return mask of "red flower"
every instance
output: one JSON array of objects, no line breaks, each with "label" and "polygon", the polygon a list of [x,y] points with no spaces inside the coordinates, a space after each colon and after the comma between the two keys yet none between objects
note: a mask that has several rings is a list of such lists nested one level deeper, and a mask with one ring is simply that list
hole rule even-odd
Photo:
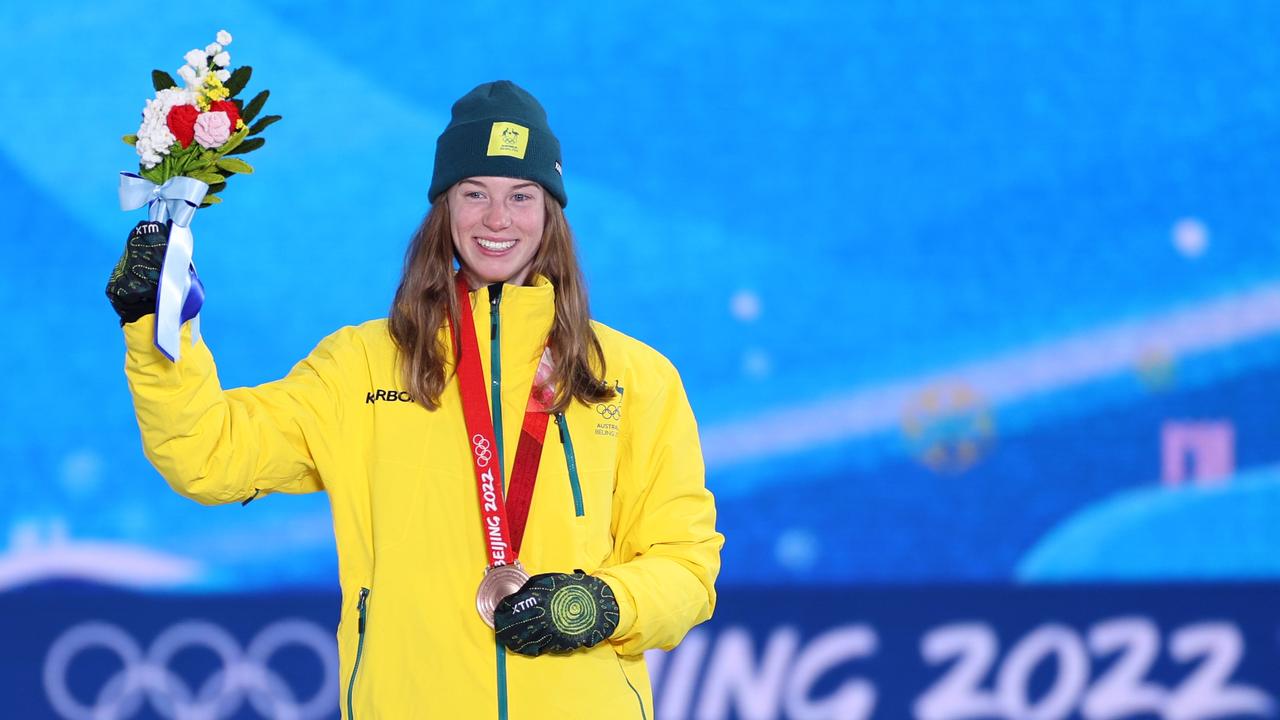
[{"label": "red flower", "polygon": [[176,105],[171,108],[166,119],[167,126],[178,140],[183,148],[188,148],[193,141],[195,121],[200,113],[199,109],[193,105]]},{"label": "red flower", "polygon": [[240,118],[239,111],[234,102],[227,100],[222,100],[211,103],[210,110],[212,112],[220,111],[226,114],[230,122],[230,128],[232,133],[236,132],[238,122]]}]

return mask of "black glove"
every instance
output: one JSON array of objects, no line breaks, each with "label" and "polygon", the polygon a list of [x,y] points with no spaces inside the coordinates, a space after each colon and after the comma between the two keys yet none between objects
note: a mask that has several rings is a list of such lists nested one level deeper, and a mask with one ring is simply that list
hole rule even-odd
[{"label": "black glove", "polygon": [[616,628],[619,620],[619,607],[611,588],[603,581],[575,569],[574,574],[554,573],[536,575],[530,578],[519,591],[502,600],[496,607],[494,616],[497,639],[509,650],[526,656],[536,656],[546,652],[569,652],[580,647],[592,647],[610,636]]},{"label": "black glove", "polygon": [[168,223],[145,221],[138,223],[128,237],[125,249],[110,277],[106,289],[107,297],[121,320],[121,325],[133,322],[146,315],[155,312],[156,297],[160,274],[167,246],[169,231]]}]

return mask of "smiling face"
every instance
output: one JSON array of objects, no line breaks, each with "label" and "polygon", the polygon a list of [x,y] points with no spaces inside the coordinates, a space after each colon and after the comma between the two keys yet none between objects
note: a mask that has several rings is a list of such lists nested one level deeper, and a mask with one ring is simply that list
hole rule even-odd
[{"label": "smiling face", "polygon": [[545,220],[544,191],[537,183],[516,178],[494,177],[472,177],[461,181],[448,190],[448,198],[452,240],[464,274],[472,288],[499,282],[522,285],[526,280],[542,239]]}]

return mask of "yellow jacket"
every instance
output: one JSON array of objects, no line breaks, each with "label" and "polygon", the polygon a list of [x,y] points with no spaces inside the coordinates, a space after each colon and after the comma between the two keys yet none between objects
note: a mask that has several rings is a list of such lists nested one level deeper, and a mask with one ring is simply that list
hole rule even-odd
[{"label": "yellow jacket", "polygon": [[[342,329],[325,339],[283,379],[256,387],[222,391],[208,347],[184,339],[181,360],[172,364],[152,346],[154,314],[126,326],[126,370],[147,456],[176,492],[208,505],[241,501],[262,493],[328,491],[332,510],[343,600],[337,636],[341,660],[343,717],[349,720],[440,718],[654,718],[643,650],[672,647],[713,612],[722,536],[714,530],[714,500],[707,490],[695,422],[676,369],[656,351],[603,325],[594,325],[605,353],[609,381],[620,388],[616,400],[591,407],[576,402],[549,425],[520,558],[530,574],[582,570],[606,580],[618,598],[622,618],[610,642],[566,655],[520,656],[503,650],[475,609],[475,592],[486,565],[477,494],[456,381],[452,378],[434,413],[408,400],[385,319]],[[553,316],[554,288],[540,277],[532,287],[505,286],[495,310],[486,287],[471,293],[485,379],[493,380],[491,326],[497,324],[504,474],[510,473],[529,389]]]}]

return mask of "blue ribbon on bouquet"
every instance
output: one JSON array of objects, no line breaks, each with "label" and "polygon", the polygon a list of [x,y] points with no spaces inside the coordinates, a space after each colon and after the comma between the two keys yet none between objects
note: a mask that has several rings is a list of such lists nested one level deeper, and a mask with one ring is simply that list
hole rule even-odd
[{"label": "blue ribbon on bouquet", "polygon": [[174,177],[159,185],[133,173],[121,172],[118,192],[121,209],[127,211],[148,205],[151,222],[172,222],[157,295],[155,345],[170,361],[176,361],[180,354],[181,325],[190,319],[193,344],[200,336],[198,314],[204,299],[204,289],[192,263],[193,238],[189,225],[208,190],[207,183],[185,176]]}]

